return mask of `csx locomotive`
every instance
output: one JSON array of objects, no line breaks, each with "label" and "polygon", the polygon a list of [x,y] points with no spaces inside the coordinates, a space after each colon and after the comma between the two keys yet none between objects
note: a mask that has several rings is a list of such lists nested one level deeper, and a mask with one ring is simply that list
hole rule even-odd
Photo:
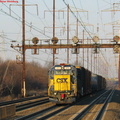
[{"label": "csx locomotive", "polygon": [[88,70],[83,67],[71,65],[69,64],[59,64],[61,65],[56,65],[52,67],[49,71],[49,77],[48,92],[49,100],[53,102],[56,102],[56,104],[71,103],[76,102],[76,100],[82,96],[86,95],[101,89],[104,89],[106,86],[105,78],[104,78],[101,76],[94,74],[93,74]]}]

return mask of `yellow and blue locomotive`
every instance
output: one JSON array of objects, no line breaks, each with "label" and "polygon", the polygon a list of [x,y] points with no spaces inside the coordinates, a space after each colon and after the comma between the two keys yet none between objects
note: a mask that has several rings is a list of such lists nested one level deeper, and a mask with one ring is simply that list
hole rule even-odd
[{"label": "yellow and blue locomotive", "polygon": [[76,101],[79,97],[84,95],[87,94],[91,93],[91,72],[88,70],[82,67],[77,67],[73,65],[63,64],[59,64],[61,65],[56,65],[52,67],[49,71],[49,79],[48,92],[49,100],[58,104],[67,103],[71,103]]}]

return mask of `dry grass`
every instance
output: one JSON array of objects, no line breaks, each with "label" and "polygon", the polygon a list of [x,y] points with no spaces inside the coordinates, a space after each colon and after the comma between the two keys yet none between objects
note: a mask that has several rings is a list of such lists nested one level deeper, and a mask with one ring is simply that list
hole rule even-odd
[{"label": "dry grass", "polygon": [[13,98],[13,97],[9,95],[10,96],[0,97],[0,102],[9,101],[17,98]]}]

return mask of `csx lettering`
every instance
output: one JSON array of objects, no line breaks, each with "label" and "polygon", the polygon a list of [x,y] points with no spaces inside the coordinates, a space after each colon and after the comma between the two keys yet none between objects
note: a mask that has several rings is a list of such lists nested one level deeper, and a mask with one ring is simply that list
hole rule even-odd
[{"label": "csx lettering", "polygon": [[56,81],[59,83],[67,83],[67,78],[58,78]]}]

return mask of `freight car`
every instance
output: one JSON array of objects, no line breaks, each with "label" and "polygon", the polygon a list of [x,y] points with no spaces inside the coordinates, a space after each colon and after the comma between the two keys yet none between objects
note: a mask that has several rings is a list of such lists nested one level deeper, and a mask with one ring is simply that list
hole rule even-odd
[{"label": "freight car", "polygon": [[[51,68],[48,73],[49,73],[48,93],[48,94],[50,102],[56,102],[58,104],[68,103],[72,103],[76,101],[79,98],[84,95],[89,94],[98,89],[99,91],[99,87],[102,87],[98,85],[101,84],[99,83],[101,79],[98,80],[98,77],[99,78],[98,76],[96,80],[95,78],[94,81],[96,81],[97,80],[95,83],[95,85],[91,85],[94,83],[93,81],[92,77],[92,73],[88,70],[83,67],[77,66],[66,64],[59,64],[61,65],[56,65]],[[97,85],[99,86],[96,86]]]},{"label": "freight car", "polygon": [[102,89],[105,89],[106,87],[106,79],[105,78],[101,76],[96,74],[92,74],[91,77],[91,82],[92,92],[94,92],[98,91]]}]

